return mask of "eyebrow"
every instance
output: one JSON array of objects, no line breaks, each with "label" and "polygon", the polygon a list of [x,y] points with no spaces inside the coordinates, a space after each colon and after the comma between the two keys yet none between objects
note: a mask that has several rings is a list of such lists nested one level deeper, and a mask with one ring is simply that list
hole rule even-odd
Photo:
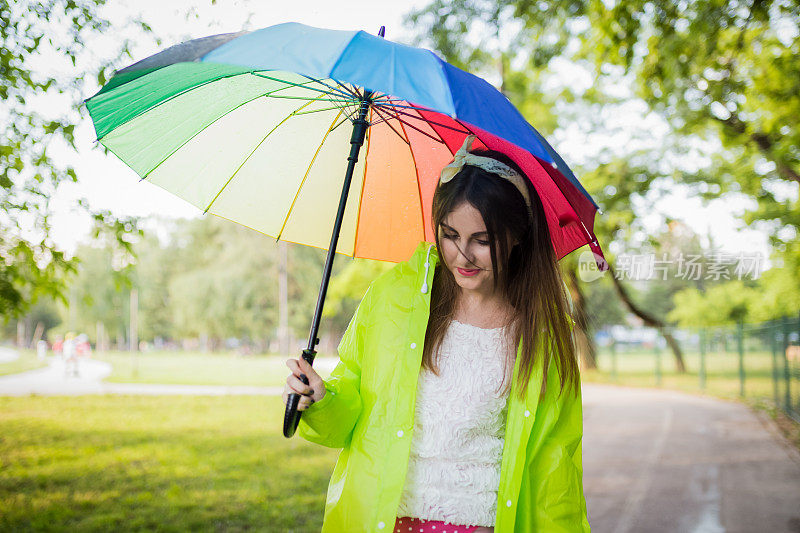
[{"label": "eyebrow", "polygon": [[[473,237],[484,235],[488,236],[488,231],[480,231],[482,232],[477,232],[472,234]],[[453,232],[458,233],[455,229],[446,224],[442,222],[440,225],[445,228],[448,229]]]}]

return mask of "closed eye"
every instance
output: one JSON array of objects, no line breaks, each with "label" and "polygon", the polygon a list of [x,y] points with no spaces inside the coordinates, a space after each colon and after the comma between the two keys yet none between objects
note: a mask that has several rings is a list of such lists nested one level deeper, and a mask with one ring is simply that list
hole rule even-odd
[{"label": "closed eye", "polygon": [[[443,233],[443,237],[450,240],[454,240],[458,238],[458,234],[451,234]],[[491,243],[487,240],[476,239],[477,243],[483,246],[487,246]]]}]

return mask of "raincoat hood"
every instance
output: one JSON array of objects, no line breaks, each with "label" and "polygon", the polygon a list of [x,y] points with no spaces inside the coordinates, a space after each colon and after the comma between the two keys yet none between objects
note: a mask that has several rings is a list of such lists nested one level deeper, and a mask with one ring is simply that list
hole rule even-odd
[{"label": "raincoat hood", "polygon": [[[435,245],[422,241],[408,261],[400,263],[373,281],[353,316],[339,346],[340,361],[325,382],[326,396],[304,411],[297,431],[304,439],[329,447],[342,448],[329,483],[322,532],[392,532],[405,480],[414,426],[416,390],[430,308],[432,280],[439,257]],[[568,532],[590,532],[582,483],[582,407],[580,390],[560,389],[557,365],[549,364],[545,396],[539,394],[543,376],[543,357],[537,357],[524,401],[512,390],[509,396],[495,522],[495,533]],[[512,376],[516,380],[520,358],[518,353]]]}]

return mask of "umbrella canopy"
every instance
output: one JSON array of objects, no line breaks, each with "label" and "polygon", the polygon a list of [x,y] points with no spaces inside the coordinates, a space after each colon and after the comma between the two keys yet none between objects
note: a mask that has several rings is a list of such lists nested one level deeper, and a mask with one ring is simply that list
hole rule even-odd
[{"label": "umbrella canopy", "polygon": [[420,240],[432,241],[431,204],[440,169],[450,161],[467,134],[475,134],[483,146],[506,153],[524,170],[542,199],[558,259],[588,243],[601,270],[608,269],[592,229],[598,207],[557,153],[500,92],[483,80],[446,63],[430,51],[391,42],[362,31],[337,31],[287,23],[256,31],[212,36],[179,44],[117,72],[100,92],[86,101],[99,141],[142,177],[210,213],[244,225],[281,240],[327,248],[334,223],[351,141],[351,124],[365,99],[369,101],[365,154],[355,166],[336,251],[349,256],[394,261],[406,260]]}]

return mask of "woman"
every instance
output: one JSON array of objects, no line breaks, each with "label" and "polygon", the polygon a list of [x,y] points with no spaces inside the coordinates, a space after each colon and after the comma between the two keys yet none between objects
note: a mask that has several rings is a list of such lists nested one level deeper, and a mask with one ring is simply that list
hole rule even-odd
[{"label": "woman", "polygon": [[451,164],[444,168],[431,205],[437,243],[421,243],[410,259],[376,279],[365,294],[339,346],[340,363],[325,381],[303,359],[290,359],[284,402],[291,391],[303,395],[299,408],[304,411],[298,430],[303,439],[341,450],[328,490],[322,532],[369,531],[478,532],[589,531],[582,485],[582,413],[579,376],[564,289],[539,196],[517,165],[503,153],[468,150],[475,136],[468,136]]}]

